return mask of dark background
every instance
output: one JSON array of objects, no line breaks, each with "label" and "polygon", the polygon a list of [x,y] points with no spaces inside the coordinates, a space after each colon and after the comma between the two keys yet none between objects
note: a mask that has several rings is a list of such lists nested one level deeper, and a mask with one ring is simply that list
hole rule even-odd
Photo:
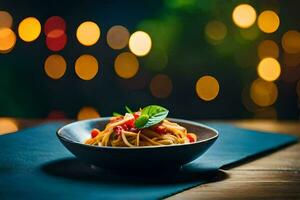
[{"label": "dark background", "polygon": [[[56,80],[51,79],[45,74],[43,66],[46,58],[53,53],[45,46],[45,36],[42,32],[40,36],[35,42],[26,43],[18,38],[17,43],[13,50],[7,54],[0,54],[0,116],[40,118],[48,117],[49,113],[54,110],[64,112],[67,118],[75,118],[79,110],[84,106],[91,106],[97,109],[101,116],[111,115],[113,111],[122,112],[124,105],[128,105],[134,109],[150,104],[157,104],[162,105],[170,109],[170,115],[177,117],[204,119],[269,118],[288,119],[299,119],[298,99],[296,91],[296,87],[300,74],[297,66],[293,73],[297,77],[294,81],[286,82],[280,78],[276,82],[278,89],[278,98],[274,105],[266,108],[261,108],[257,106],[253,109],[247,109],[243,102],[242,94],[257,77],[256,67],[259,61],[257,54],[257,46],[263,39],[271,39],[277,42],[280,49],[280,63],[282,58],[281,36],[290,29],[298,30],[300,22],[299,7],[297,1],[203,1],[189,0],[182,4],[180,0],[174,1],[110,1],[106,0],[98,1],[23,1],[1,0],[0,5],[0,10],[7,10],[13,17],[14,21],[12,29],[16,31],[20,21],[29,16],[34,16],[41,22],[42,26],[49,17],[57,15],[65,19],[67,23],[68,44],[59,54],[64,56],[67,62],[67,71],[63,78]],[[157,43],[165,47],[168,58],[167,66],[159,72],[147,64],[147,56],[139,58],[140,64],[140,70],[136,77],[128,80],[119,78],[115,73],[113,67],[115,57],[121,52],[128,51],[128,47],[121,50],[113,50],[106,44],[106,34],[110,27],[117,24],[125,26],[132,33],[137,30],[144,30],[152,37],[153,49]],[[238,4],[248,2],[255,8],[258,14],[265,9],[271,9],[276,11],[280,18],[280,27],[274,34],[259,33],[255,40],[245,40],[238,34],[239,29],[232,21],[231,15],[234,8]],[[79,80],[74,71],[74,63],[77,57],[87,53],[95,56],[100,64],[97,76],[89,81]],[[213,76],[219,81],[220,87],[219,95],[214,100],[207,102],[199,99],[195,91],[195,84],[199,77],[209,74]],[[76,30],[79,24],[87,20],[92,20],[100,26],[101,32],[100,40],[94,46],[86,47],[80,44],[76,38]],[[156,73],[163,73],[170,77],[173,83],[172,93],[167,98],[161,99],[154,97],[149,90],[149,82]],[[208,43],[205,37],[204,30],[205,25],[212,20],[221,20],[227,27],[227,35],[222,44],[214,46]]]}]

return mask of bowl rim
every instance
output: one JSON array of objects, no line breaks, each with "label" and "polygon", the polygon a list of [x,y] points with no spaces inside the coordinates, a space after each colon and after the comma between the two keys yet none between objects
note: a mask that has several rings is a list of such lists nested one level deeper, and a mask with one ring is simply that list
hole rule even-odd
[{"label": "bowl rim", "polygon": [[197,140],[197,141],[193,143],[183,144],[163,145],[161,146],[149,146],[129,147],[122,147],[102,146],[98,146],[86,144],[72,140],[69,139],[60,134],[63,129],[64,129],[74,125],[74,124],[88,122],[99,121],[104,120],[102,121],[108,120],[112,117],[100,117],[102,118],[89,119],[85,120],[81,120],[69,123],[59,128],[56,132],[57,137],[61,140],[78,145],[80,145],[86,147],[102,149],[117,149],[121,150],[128,149],[126,150],[132,149],[130,150],[146,149],[167,148],[178,147],[185,146],[194,145],[207,142],[208,141],[217,139],[219,136],[219,132],[215,129],[204,124],[197,122],[189,120],[182,119],[176,118],[166,118],[171,121],[175,121],[175,123],[179,122],[192,124],[192,125],[201,127],[209,130],[215,133],[215,135],[206,139],[201,140]]}]

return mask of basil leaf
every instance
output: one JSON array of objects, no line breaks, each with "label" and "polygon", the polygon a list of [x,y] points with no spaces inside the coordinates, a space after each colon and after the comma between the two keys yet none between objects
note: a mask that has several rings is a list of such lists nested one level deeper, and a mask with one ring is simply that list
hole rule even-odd
[{"label": "basil leaf", "polygon": [[135,125],[137,128],[141,128],[148,122],[149,118],[149,116],[147,115],[141,115],[140,117],[136,119],[135,124]]},{"label": "basil leaf", "polygon": [[115,117],[122,116],[122,115],[116,112],[113,112],[113,116]]},{"label": "basil leaf", "polygon": [[[151,105],[142,109],[141,114],[141,116],[135,121],[138,122],[134,125],[138,128],[146,128],[154,125],[159,123],[167,117],[169,111],[165,108],[160,106],[155,105]],[[147,122],[146,120],[147,118]],[[142,119],[139,119],[140,118]],[[139,121],[140,120],[142,121]]]},{"label": "basil leaf", "polygon": [[125,106],[126,111],[131,114],[133,113],[131,109],[127,106]]}]

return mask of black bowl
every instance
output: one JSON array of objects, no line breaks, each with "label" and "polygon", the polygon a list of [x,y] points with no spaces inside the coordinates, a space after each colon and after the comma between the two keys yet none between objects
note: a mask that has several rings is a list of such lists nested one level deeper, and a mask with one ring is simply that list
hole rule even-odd
[{"label": "black bowl", "polygon": [[131,147],[103,147],[83,144],[90,136],[90,132],[93,128],[97,128],[103,130],[110,118],[106,118],[101,118],[90,120],[78,121],[64,126],[57,131],[57,135],[63,145],[79,159],[98,167],[112,169],[160,169],[162,168],[175,169],[194,160],[200,156],[215,142],[218,137],[218,132],[214,129],[198,123],[186,120],[169,118],[170,121],[177,123],[187,128],[188,132],[196,133],[197,137],[196,143],[164,146]]}]

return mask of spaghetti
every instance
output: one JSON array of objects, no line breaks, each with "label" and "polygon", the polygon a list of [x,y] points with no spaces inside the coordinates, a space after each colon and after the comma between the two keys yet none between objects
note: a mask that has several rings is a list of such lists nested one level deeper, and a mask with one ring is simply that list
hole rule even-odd
[{"label": "spaghetti", "polygon": [[91,138],[86,141],[85,144],[100,146],[125,147],[153,146],[184,144],[192,143],[197,141],[197,136],[192,133],[188,133],[186,128],[177,124],[178,123],[173,123],[166,119],[164,119],[153,125],[148,127],[142,128],[137,127],[136,121],[142,116],[143,110],[133,113],[127,113],[123,116],[112,117],[109,122],[106,126],[104,130],[94,129],[91,132]]}]

